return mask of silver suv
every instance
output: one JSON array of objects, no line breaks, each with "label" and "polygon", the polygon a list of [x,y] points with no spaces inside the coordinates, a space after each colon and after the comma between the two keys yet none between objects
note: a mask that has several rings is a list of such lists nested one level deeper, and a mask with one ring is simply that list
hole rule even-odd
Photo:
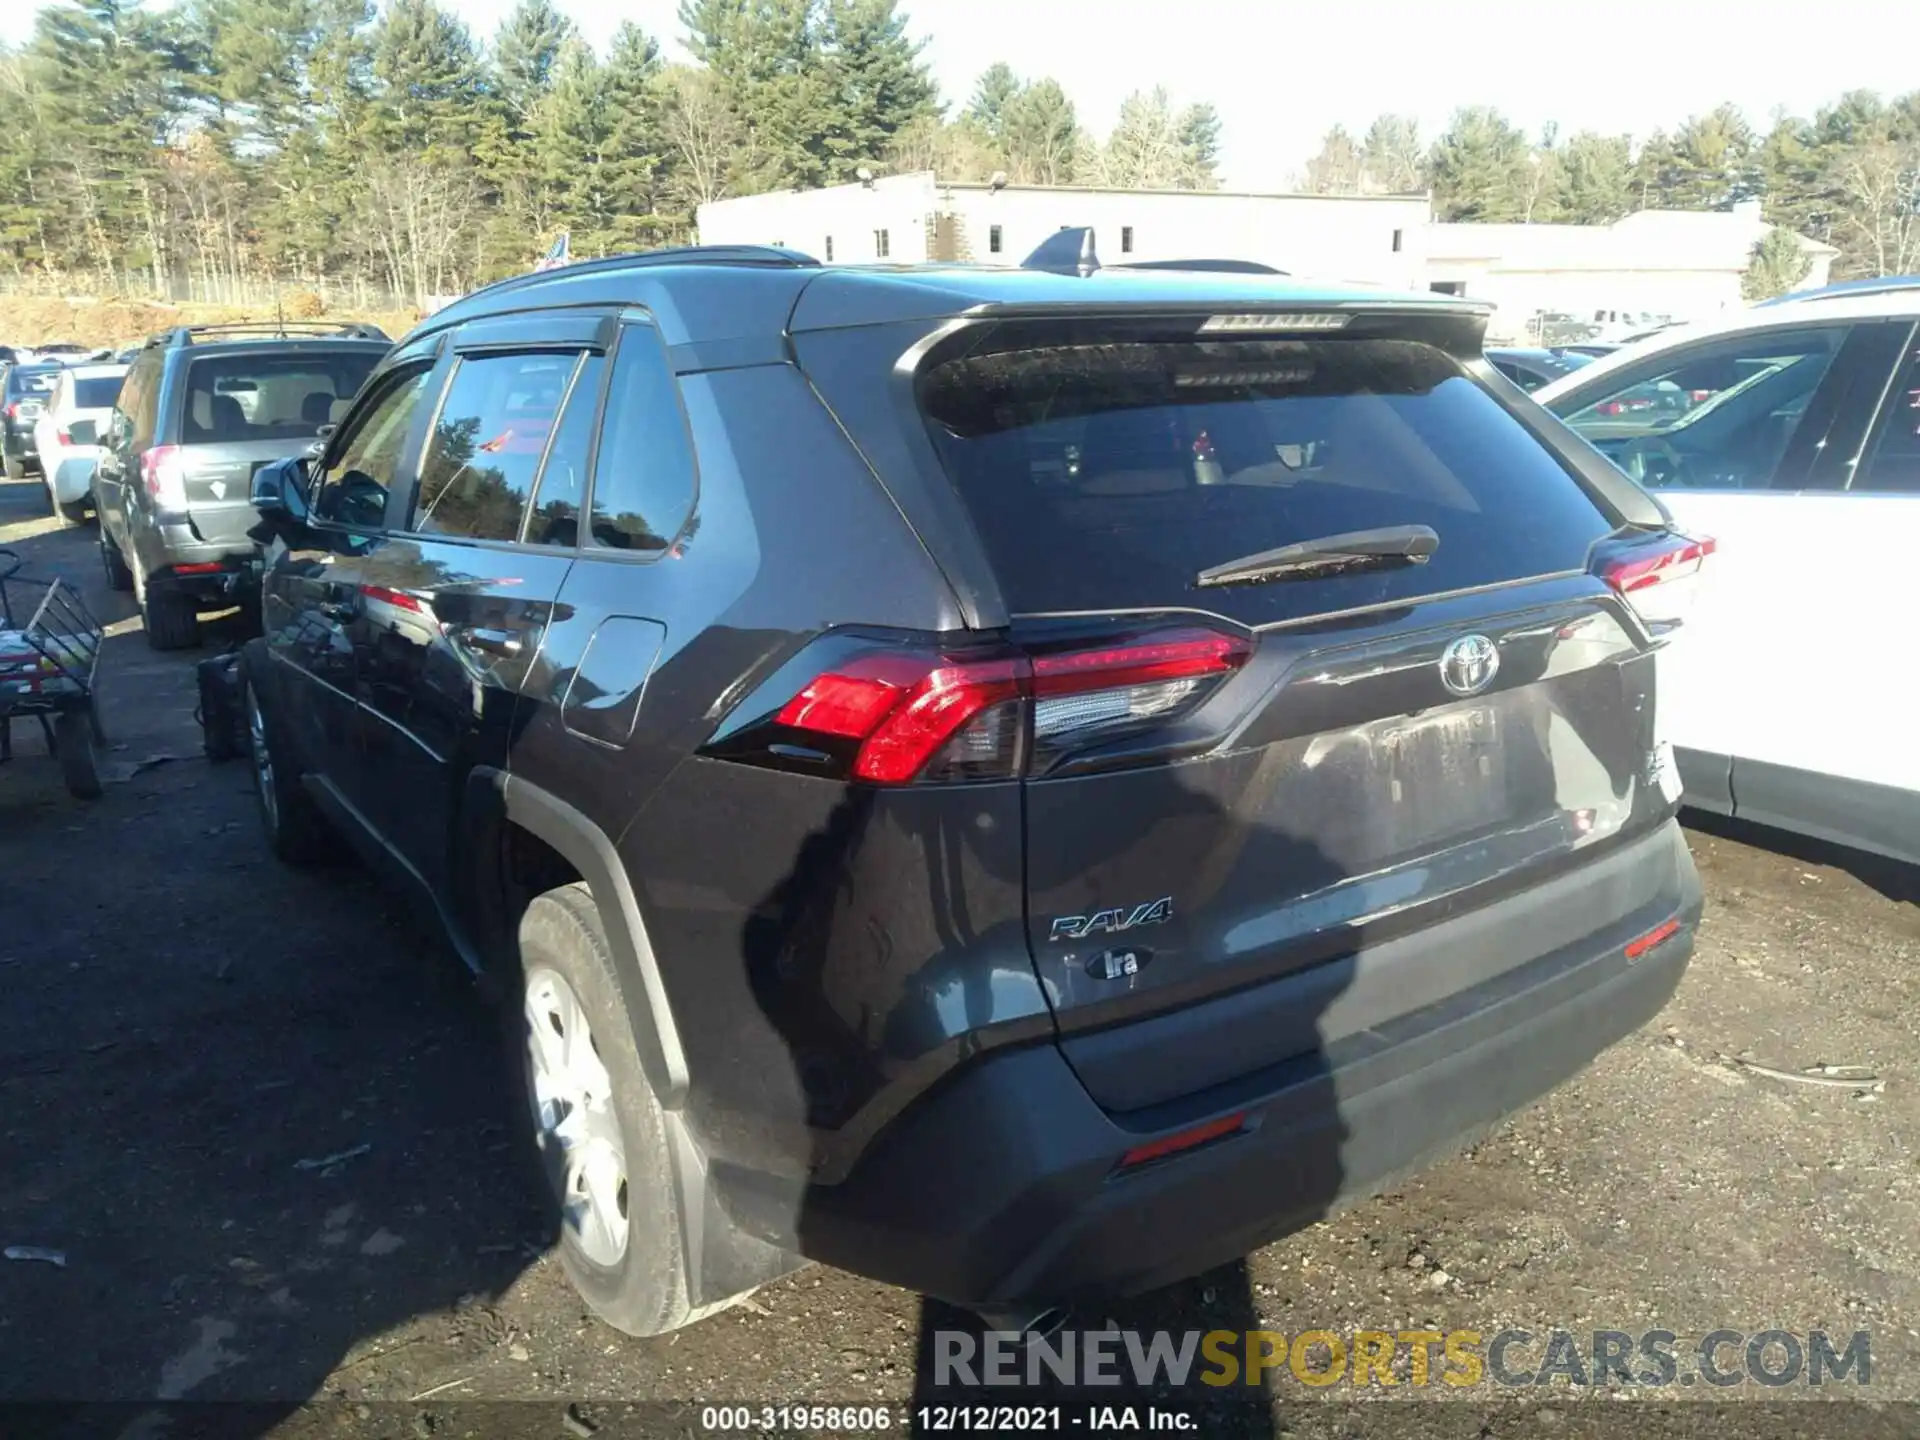
[{"label": "silver suv", "polygon": [[159,650],[196,645],[201,611],[237,603],[253,581],[256,546],[247,533],[259,520],[249,498],[253,473],[262,466],[303,452],[342,415],[363,381],[391,346],[387,337],[372,326],[259,327],[216,326],[174,329],[149,341],[136,357],[116,400],[92,485],[103,561],[113,588],[135,591],[150,646]]}]

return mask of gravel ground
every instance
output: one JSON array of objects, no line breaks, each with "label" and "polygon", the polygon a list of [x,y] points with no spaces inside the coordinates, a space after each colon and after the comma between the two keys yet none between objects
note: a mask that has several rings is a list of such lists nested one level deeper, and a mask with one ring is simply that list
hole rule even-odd
[{"label": "gravel ground", "polygon": [[[356,868],[296,876],[273,863],[258,836],[245,767],[200,759],[188,657],[149,652],[127,599],[104,590],[91,530],[58,530],[35,482],[0,486],[0,542],[77,581],[111,627],[102,681],[112,782],[98,803],[68,800],[31,730],[0,777],[0,1246],[50,1246],[66,1263],[0,1262],[0,1402],[124,1401],[125,1411],[0,1410],[0,1431],[143,1434],[703,1433],[699,1401],[895,1405],[933,1397],[929,1332],[967,1322],[911,1295],[818,1267],[763,1290],[750,1303],[670,1338],[631,1341],[590,1320],[562,1277],[503,1095],[494,1019],[432,937]],[[1384,1403],[1353,1403],[1353,1389],[1304,1387],[1280,1367],[1271,1410],[1192,1387],[1162,1399],[1207,1430],[1266,1435],[1716,1433],[1821,1433],[1803,1399],[1920,1400],[1920,1131],[1911,981],[1920,953],[1913,874],[1769,835],[1723,829],[1691,833],[1710,903],[1698,954],[1678,997],[1656,1021],[1469,1153],[1224,1271],[1071,1321],[1077,1329],[1470,1330],[1673,1330],[1687,1343],[1713,1329],[1870,1332],[1871,1386],[1714,1389],[1613,1390],[1642,1406],[1627,1429],[1603,1390],[1447,1389],[1368,1391]],[[1754,1071],[1746,1061],[1792,1072],[1822,1063],[1866,1066],[1880,1089],[1790,1083]],[[1909,1408],[1851,1405],[1849,1433],[1913,1433]],[[155,1401],[250,1401],[262,1408],[169,1409]]]}]

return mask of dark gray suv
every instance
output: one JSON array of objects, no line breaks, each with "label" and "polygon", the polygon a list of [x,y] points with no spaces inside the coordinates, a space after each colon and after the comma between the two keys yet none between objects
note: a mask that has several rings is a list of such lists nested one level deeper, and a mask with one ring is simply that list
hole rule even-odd
[{"label": "dark gray suv", "polygon": [[1009,1317],[1093,1293],[1147,1289],[1247,1253],[1536,1098],[1660,1010],[1686,967],[1701,904],[1655,704],[1657,635],[1632,602],[1686,546],[1646,495],[1485,364],[1483,307],[1439,296],[1394,297],[1215,269],[1021,269],[825,268],[789,251],[739,248],[612,258],[500,283],[453,304],[395,346],[319,456],[261,472],[264,631],[241,662],[260,808],[274,850],[295,863],[355,851],[423,900],[466,961],[511,997],[529,1124],[552,1178],[567,1271],[600,1316],[635,1334],[675,1328],[809,1258]]},{"label": "dark gray suv", "polygon": [[234,602],[251,584],[255,547],[246,534],[257,518],[248,496],[253,473],[264,465],[307,449],[341,414],[391,342],[373,326],[316,326],[296,339],[298,327],[219,326],[177,329],[151,339],[131,364],[107,428],[92,485],[102,558],[114,589],[133,589],[141,606],[147,640],[157,650],[197,644],[199,612]]}]

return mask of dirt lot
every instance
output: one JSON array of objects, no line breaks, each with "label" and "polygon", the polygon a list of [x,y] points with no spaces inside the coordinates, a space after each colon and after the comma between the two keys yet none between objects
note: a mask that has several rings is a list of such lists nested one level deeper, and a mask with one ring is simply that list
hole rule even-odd
[{"label": "dirt lot", "polygon": [[370,322],[399,337],[421,318],[416,311],[341,309],[318,313],[317,297],[291,292],[279,313],[273,306],[238,306],[189,303],[177,305],[140,300],[11,296],[6,303],[0,343],[30,346],[60,341],[91,346],[117,346],[137,343],[158,332],[175,326],[273,322],[277,313],[287,319],[318,319],[327,323]]},{"label": "dirt lot", "polygon": [[[91,530],[55,530],[32,481],[0,487],[0,542],[79,582],[111,625],[103,689],[114,779],[98,803],[70,801],[29,729],[0,784],[0,1246],[49,1246],[65,1260],[0,1262],[0,1401],[122,1400],[126,1412],[0,1411],[0,1433],[19,1434],[30,1412],[51,1432],[140,1434],[702,1433],[701,1400],[904,1404],[931,1395],[928,1331],[965,1322],[910,1295],[818,1268],[761,1291],[751,1303],[666,1340],[630,1341],[590,1321],[561,1276],[506,1108],[491,1014],[426,934],[357,868],[300,876],[276,866],[259,840],[245,768],[204,762],[192,718],[191,657],[150,653],[125,598],[105,592]],[[1920,1040],[1912,1018],[1920,923],[1913,876],[1833,852],[1789,851],[1779,837],[1693,833],[1711,905],[1699,953],[1678,998],[1653,1024],[1471,1152],[1223,1272],[1073,1321],[1153,1329],[1391,1330],[1674,1330],[1686,1343],[1712,1330],[1871,1333],[1871,1386],[1714,1389],[1706,1406],[1700,1388],[1612,1389],[1644,1416],[1623,1431],[1606,1390],[1428,1389],[1448,1404],[1325,1404],[1355,1391],[1310,1389],[1279,1368],[1276,1407],[1229,1405],[1197,1387],[1168,1395],[1210,1432],[1321,1435],[1610,1433],[1757,1433],[1763,1400],[1920,1399]],[[1744,1059],[1795,1072],[1819,1063],[1869,1066],[1882,1089],[1785,1083],[1743,1067]],[[1913,1411],[1852,1405],[1849,1432],[1910,1433]],[[1782,1433],[1828,1433],[1804,1405],[1785,1407]],[[265,1409],[164,1410],[153,1401],[258,1401]]]}]

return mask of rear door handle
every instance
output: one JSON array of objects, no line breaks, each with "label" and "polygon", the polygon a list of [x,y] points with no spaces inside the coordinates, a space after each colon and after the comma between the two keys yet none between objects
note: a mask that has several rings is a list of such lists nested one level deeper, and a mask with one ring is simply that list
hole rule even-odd
[{"label": "rear door handle", "polygon": [[461,627],[452,632],[452,638],[464,647],[506,659],[518,658],[524,648],[521,636],[508,630],[486,627]]}]

